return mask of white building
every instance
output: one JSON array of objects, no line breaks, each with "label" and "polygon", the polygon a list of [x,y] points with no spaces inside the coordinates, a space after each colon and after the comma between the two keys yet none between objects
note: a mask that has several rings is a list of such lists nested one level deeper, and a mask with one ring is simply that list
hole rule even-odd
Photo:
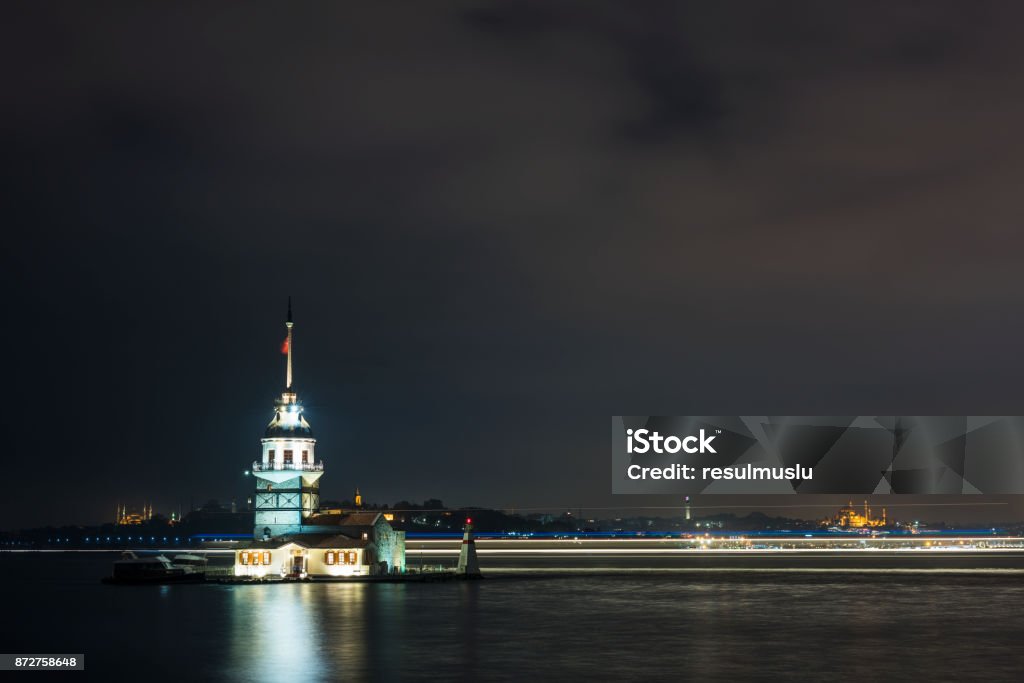
[{"label": "white building", "polygon": [[283,350],[287,355],[286,384],[281,396],[275,403],[275,413],[264,434],[261,459],[253,463],[252,470],[256,480],[253,544],[236,552],[235,574],[241,576],[337,576],[402,572],[405,568],[405,532],[395,531],[379,512],[352,511],[339,514],[320,514],[319,482],[325,466],[315,458],[316,440],[292,385],[293,324],[290,300],[286,325],[287,335]]},{"label": "white building", "polygon": [[372,511],[330,516],[334,523],[307,526],[305,533],[256,542],[235,552],[235,576],[307,578],[380,575],[403,572],[405,567],[404,533],[392,529],[381,513]]}]

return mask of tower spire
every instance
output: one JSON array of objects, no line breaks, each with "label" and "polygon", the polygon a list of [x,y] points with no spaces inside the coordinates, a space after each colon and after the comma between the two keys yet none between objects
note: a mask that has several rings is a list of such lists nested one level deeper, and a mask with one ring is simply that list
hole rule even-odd
[{"label": "tower spire", "polygon": [[290,391],[292,387],[292,331],[293,325],[291,303],[291,298],[289,295],[288,300],[288,310],[286,323],[287,335],[286,343],[287,353],[286,390]]}]

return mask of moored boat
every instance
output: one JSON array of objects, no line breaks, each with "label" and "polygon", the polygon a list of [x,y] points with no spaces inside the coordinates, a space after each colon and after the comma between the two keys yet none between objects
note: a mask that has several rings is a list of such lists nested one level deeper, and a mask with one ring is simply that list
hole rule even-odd
[{"label": "moored boat", "polygon": [[194,554],[178,554],[173,557],[172,566],[184,569],[186,573],[192,573],[205,574],[207,569],[207,557]]},{"label": "moored boat", "polygon": [[177,566],[166,557],[162,555],[139,557],[132,551],[126,551],[120,560],[114,562],[113,575],[102,579],[103,583],[114,584],[159,584],[182,583],[197,583],[205,580],[205,559],[203,570],[199,571],[193,566]]}]

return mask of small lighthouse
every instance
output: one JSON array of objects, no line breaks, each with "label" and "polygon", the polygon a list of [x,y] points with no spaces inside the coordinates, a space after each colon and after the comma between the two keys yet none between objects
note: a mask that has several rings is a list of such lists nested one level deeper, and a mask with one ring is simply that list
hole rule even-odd
[{"label": "small lighthouse", "polygon": [[461,547],[457,569],[457,574],[464,575],[468,578],[481,578],[481,573],[478,562],[472,530],[472,519],[467,517],[464,529],[464,534]]}]

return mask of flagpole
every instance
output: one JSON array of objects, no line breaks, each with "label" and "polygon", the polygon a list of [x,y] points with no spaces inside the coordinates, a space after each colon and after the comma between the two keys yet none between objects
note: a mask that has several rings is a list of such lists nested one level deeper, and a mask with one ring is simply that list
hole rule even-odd
[{"label": "flagpole", "polygon": [[291,299],[289,295],[288,300],[288,314],[286,323],[287,333],[287,338],[286,342],[287,348],[287,362],[286,389],[290,390],[292,386],[292,329],[293,325],[291,307]]}]

